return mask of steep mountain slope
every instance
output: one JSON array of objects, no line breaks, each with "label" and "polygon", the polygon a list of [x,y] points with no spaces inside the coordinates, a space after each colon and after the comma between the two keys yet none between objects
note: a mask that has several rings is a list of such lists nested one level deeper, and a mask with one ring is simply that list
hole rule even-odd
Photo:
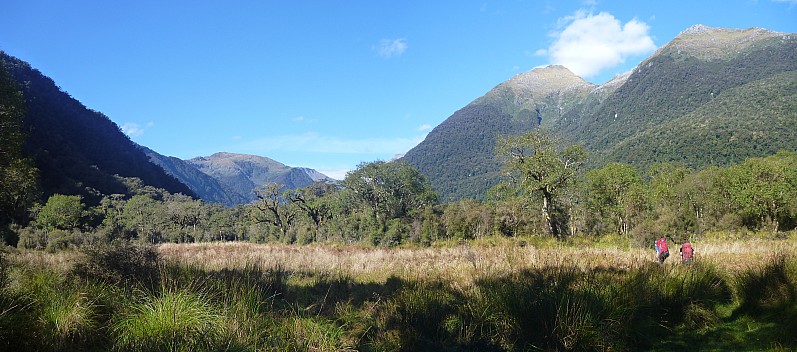
[{"label": "steep mountain slope", "polygon": [[[684,117],[719,97],[727,91],[755,81],[769,78],[784,72],[797,70],[797,36],[760,29],[737,30],[713,28],[698,25],[686,30],[643,62],[632,72],[627,81],[603,102],[593,113],[580,116],[580,120],[570,125],[561,124],[554,129],[575,141],[583,143],[593,153],[592,164],[596,166],[607,161],[644,160],[650,162],[669,160],[665,158],[658,158],[653,150],[635,150],[645,155],[633,155],[621,147],[631,144],[621,142],[642,134],[654,135],[664,131],[663,125],[679,119],[686,123]],[[758,119],[775,106],[766,101],[748,102],[758,106],[762,114],[748,115],[745,119]],[[732,125],[737,122],[725,115],[726,119],[717,119],[715,123]],[[744,159],[717,160],[720,165],[739,162]],[[700,125],[695,128],[705,128],[704,135],[712,134],[708,125]],[[737,100],[748,101],[747,96],[736,95]],[[695,149],[671,151],[683,154]],[[763,119],[760,124],[769,123]],[[702,163],[688,165],[695,167]]]},{"label": "steep mountain slope", "polygon": [[144,152],[123,133],[118,126],[101,113],[89,109],[56,86],[53,81],[21,60],[0,52],[0,62],[19,85],[24,97],[27,111],[23,120],[23,129],[27,135],[24,142],[24,153],[33,159],[40,175],[41,187],[45,197],[55,193],[83,195],[87,203],[97,202],[101,194],[125,193],[128,189],[114,175],[139,178],[146,184],[165,189],[171,192],[195,195],[190,189],[149,161]]},{"label": "steep mountain slope", "polygon": [[146,147],[142,147],[145,152],[152,162],[164,169],[167,173],[173,176],[189,187],[200,199],[209,202],[219,203],[230,206],[247,203],[249,199],[237,193],[227,189],[217,180],[211,176],[202,172],[192,164],[179,158],[162,155]]},{"label": "steep mountain slope", "polygon": [[265,184],[271,182],[282,184],[289,189],[293,189],[305,187],[320,179],[332,180],[314,170],[305,168],[293,168],[268,158],[252,155],[239,154],[220,152],[207,157],[199,157],[188,160],[186,162],[205,174],[217,180],[227,193],[235,197],[241,197],[246,203],[256,199],[254,191]]},{"label": "steep mountain slope", "polygon": [[425,140],[406,154],[405,159],[425,174],[445,201],[468,197],[481,198],[490,187],[499,181],[498,166],[493,150],[497,135],[519,134],[541,125],[571,143],[582,143],[590,152],[589,167],[599,167],[610,161],[630,162],[643,169],[655,162],[676,161],[695,168],[741,162],[745,157],[767,155],[778,149],[797,150],[793,91],[797,66],[797,35],[780,33],[758,28],[743,30],[713,28],[697,25],[686,30],[643,62],[632,72],[599,86],[585,82],[562,67],[553,66],[524,73],[501,84],[452,115],[430,133]]},{"label": "steep mountain slope", "polygon": [[554,126],[567,117],[566,113],[573,110],[590,110],[604,97],[616,88],[617,84],[597,86],[585,81],[562,66],[549,66],[518,75],[494,88],[483,96],[456,112],[429,133],[425,140],[406,154],[404,158],[428,177],[432,185],[444,201],[465,198],[479,198],[491,187],[498,182],[499,165],[495,157],[493,149],[497,136],[526,132],[541,125],[549,127]]}]

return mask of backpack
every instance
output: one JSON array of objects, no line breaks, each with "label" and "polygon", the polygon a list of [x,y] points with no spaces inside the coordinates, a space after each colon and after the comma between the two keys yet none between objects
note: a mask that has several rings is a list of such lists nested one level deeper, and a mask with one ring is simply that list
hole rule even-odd
[{"label": "backpack", "polygon": [[681,253],[683,260],[691,260],[693,255],[693,249],[691,243],[687,242],[686,242],[682,244],[681,249]]},{"label": "backpack", "polygon": [[665,239],[663,237],[656,241],[656,244],[659,250],[659,253],[668,252],[668,247]]}]

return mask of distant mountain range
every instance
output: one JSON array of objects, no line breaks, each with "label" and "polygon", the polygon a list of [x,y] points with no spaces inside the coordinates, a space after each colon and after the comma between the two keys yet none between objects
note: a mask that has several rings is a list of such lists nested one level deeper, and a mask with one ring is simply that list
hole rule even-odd
[{"label": "distant mountain range", "polygon": [[483,197],[488,189],[499,182],[499,165],[493,149],[498,136],[522,133],[541,126],[563,137],[567,142],[583,144],[590,153],[589,167],[594,168],[615,161],[630,163],[644,170],[653,163],[664,162],[680,163],[693,168],[737,163],[749,157],[770,155],[781,149],[797,151],[797,34],[780,33],[758,28],[743,30],[715,28],[697,25],[684,31],[630,72],[601,85],[590,84],[560,65],[540,68],[518,75],[499,85],[452,115],[428,134],[425,140],[403,157],[426,175],[443,200]]},{"label": "distant mountain range", "polygon": [[21,89],[25,102],[26,112],[23,120],[24,154],[32,158],[39,173],[44,198],[56,193],[81,195],[87,204],[97,204],[103,195],[129,193],[127,186],[116,176],[140,178],[144,184],[200,198],[207,201],[231,205],[247,203],[256,199],[254,190],[268,182],[279,183],[290,189],[308,186],[318,179],[332,180],[315,170],[304,168],[293,168],[267,158],[250,155],[223,153],[186,160],[165,156],[131,141],[114,122],[101,113],[88,108],[64,92],[50,79],[24,61],[0,52],[0,62]]},{"label": "distant mountain range", "polygon": [[145,150],[151,161],[160,166],[169,173],[188,186],[203,200],[231,205],[248,203],[256,199],[255,190],[268,183],[278,183],[289,189],[295,189],[310,186],[314,181],[322,180],[335,181],[325,175],[310,168],[290,167],[271,159],[259,156],[221,152],[205,157],[199,157],[188,160],[182,160],[178,158],[163,156],[149,149]]}]

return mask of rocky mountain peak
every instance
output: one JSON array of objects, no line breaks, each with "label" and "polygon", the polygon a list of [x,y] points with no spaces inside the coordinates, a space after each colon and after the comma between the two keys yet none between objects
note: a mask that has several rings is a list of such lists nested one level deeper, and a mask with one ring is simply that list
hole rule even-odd
[{"label": "rocky mountain peak", "polygon": [[683,31],[659,51],[673,53],[678,56],[692,56],[704,60],[728,59],[753,46],[761,40],[785,35],[785,34],[761,28],[735,29],[710,27],[701,24],[697,24]]}]

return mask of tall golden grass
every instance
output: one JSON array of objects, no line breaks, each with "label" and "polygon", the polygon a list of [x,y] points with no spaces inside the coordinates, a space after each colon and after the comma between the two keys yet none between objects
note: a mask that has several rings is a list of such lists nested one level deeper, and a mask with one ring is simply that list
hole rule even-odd
[{"label": "tall golden grass", "polygon": [[[249,265],[256,265],[268,269],[279,269],[291,272],[310,272],[319,274],[342,275],[360,281],[383,282],[390,277],[413,279],[432,279],[466,283],[485,276],[503,276],[527,270],[553,266],[573,266],[584,271],[601,270],[624,271],[640,267],[654,261],[654,249],[630,248],[582,248],[566,245],[536,247],[531,245],[521,246],[515,241],[507,239],[495,242],[466,244],[449,247],[409,248],[397,248],[389,249],[315,244],[304,246],[277,244],[257,244],[240,242],[184,244],[164,244],[159,246],[158,251],[165,260],[198,267],[208,270],[237,269]],[[797,241],[756,239],[743,241],[694,243],[696,261],[708,262],[726,270],[740,270],[765,261],[774,254],[797,253]],[[664,266],[681,265],[677,246],[672,244],[670,250],[671,255]]]}]

